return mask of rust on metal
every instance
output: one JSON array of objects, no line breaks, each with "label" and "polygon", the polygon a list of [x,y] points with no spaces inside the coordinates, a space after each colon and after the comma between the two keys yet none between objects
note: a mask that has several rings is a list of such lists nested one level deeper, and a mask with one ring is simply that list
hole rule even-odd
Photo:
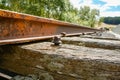
[{"label": "rust on metal", "polygon": [[61,37],[65,37],[67,33],[66,32],[62,32],[61,35]]},{"label": "rust on metal", "polygon": [[66,32],[69,35],[77,34],[85,32],[91,32],[100,31],[96,29],[93,29],[77,25],[66,22],[64,22],[56,20],[34,16],[26,14],[19,13],[5,10],[1,10],[0,8],[0,45],[8,44],[19,43],[27,42],[37,40],[45,39],[50,38],[56,35],[58,35],[62,32]]},{"label": "rust on metal", "polygon": [[60,36],[54,36],[52,41],[56,47],[57,46],[58,46],[62,43],[61,38]]}]

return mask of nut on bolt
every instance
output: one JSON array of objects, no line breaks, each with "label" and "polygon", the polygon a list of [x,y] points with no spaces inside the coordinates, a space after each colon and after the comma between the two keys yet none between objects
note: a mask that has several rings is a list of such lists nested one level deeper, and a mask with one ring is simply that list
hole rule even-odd
[{"label": "nut on bolt", "polygon": [[62,43],[61,38],[60,36],[54,36],[52,41],[56,47],[57,46],[58,46]]},{"label": "nut on bolt", "polygon": [[85,35],[85,33],[82,33],[82,35]]},{"label": "nut on bolt", "polygon": [[66,32],[62,32],[61,35],[63,37],[67,36],[66,35]]}]

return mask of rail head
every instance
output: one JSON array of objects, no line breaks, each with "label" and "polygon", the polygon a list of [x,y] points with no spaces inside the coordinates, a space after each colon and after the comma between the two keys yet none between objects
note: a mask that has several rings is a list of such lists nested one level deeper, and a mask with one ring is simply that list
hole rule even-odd
[{"label": "rail head", "polygon": [[96,29],[95,29],[84,26],[79,26],[81,25],[71,23],[58,20],[56,20],[52,18],[48,18],[37,16],[27,14],[21,13],[16,12],[7,10],[0,9],[0,17],[11,18],[18,19],[22,19],[31,21],[35,21],[47,23],[58,24],[56,25],[67,26],[65,27],[70,26],[75,27],[79,27],[87,29],[99,30],[98,31],[100,30]]}]

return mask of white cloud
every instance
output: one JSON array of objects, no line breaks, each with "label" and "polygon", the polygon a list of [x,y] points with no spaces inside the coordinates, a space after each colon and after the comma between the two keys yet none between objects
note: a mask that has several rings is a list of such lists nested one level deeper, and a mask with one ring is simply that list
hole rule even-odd
[{"label": "white cloud", "polygon": [[100,16],[105,17],[109,17],[110,16],[111,17],[120,16],[120,11],[112,12],[114,11],[111,11],[107,12],[102,12],[101,11]]},{"label": "white cloud", "polygon": [[93,0],[70,0],[70,1],[73,5],[75,7],[79,9],[81,6],[88,6],[92,8],[93,9],[94,8],[99,9],[100,7],[100,5],[91,4],[93,3]]},{"label": "white cloud", "polygon": [[70,0],[71,3],[74,7],[79,8],[80,6],[80,2],[83,0]]},{"label": "white cloud", "polygon": [[103,12],[111,8],[111,6],[118,7],[116,6],[120,6],[120,0],[99,0],[105,2],[106,4],[101,6],[101,7],[99,8],[100,12],[104,13]]},{"label": "white cloud", "polygon": [[105,11],[111,8],[110,6],[120,6],[120,0],[99,0],[104,2],[107,3],[103,5],[93,4],[93,0],[70,0],[70,1],[73,5],[75,7],[79,9],[81,6],[88,6],[92,9],[96,9],[100,10],[100,16],[120,16],[119,14],[120,14],[119,10],[118,12],[111,12],[113,11],[109,12],[107,12]]},{"label": "white cloud", "polygon": [[100,12],[103,12],[111,8],[109,7],[111,6],[104,5],[100,7],[99,8]]},{"label": "white cloud", "polygon": [[79,4],[81,6],[88,6],[93,9],[94,8],[99,9],[100,5],[91,4],[94,2],[91,0],[84,0],[83,3]]},{"label": "white cloud", "polygon": [[120,4],[120,0],[99,0],[107,3],[105,4],[108,6],[119,6]]}]

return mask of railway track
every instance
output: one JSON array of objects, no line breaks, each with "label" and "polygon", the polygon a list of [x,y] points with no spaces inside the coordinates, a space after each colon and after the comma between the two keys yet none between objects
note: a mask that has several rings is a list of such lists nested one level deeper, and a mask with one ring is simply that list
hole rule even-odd
[{"label": "railway track", "polygon": [[[35,41],[44,40],[52,38],[56,35],[62,36],[63,35],[61,33],[65,32],[65,36],[74,36],[79,35],[90,34],[101,31],[99,30],[90,28],[83,26],[78,25],[60,21],[46,18],[38,17],[39,16],[34,16],[26,14],[19,13],[5,10],[1,10],[0,8],[0,45],[13,44],[19,43],[23,43]],[[5,71],[0,69],[0,80],[7,80],[11,79],[11,78],[16,75],[11,75],[11,74],[15,74],[14,73],[10,73],[10,74],[9,76],[8,71]]]},{"label": "railway track", "polygon": [[67,33],[66,34],[66,36],[70,36],[79,35],[85,33],[93,33],[99,31],[101,30],[99,30],[86,27],[73,24],[66,22],[64,22],[56,20],[46,18],[35,16],[30,15],[26,14],[19,13],[5,10],[1,10],[0,8],[0,45],[11,44],[21,43],[35,41],[39,40],[43,40],[51,38],[56,35],[60,35],[63,32]]}]

